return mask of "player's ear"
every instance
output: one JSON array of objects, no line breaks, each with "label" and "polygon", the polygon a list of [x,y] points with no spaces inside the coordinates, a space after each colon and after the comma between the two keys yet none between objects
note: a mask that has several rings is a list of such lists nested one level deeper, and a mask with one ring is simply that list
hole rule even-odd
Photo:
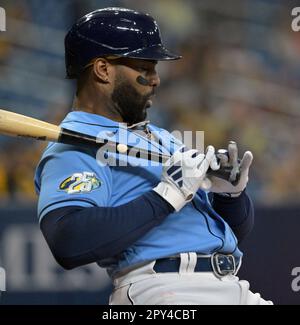
[{"label": "player's ear", "polygon": [[110,70],[108,61],[103,58],[98,58],[94,61],[93,66],[93,72],[95,77],[103,83],[109,83],[110,79]]}]

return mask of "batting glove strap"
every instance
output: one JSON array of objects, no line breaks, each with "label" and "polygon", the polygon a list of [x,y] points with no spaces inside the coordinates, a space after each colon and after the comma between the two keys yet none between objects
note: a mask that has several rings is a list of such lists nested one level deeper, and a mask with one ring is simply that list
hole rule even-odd
[{"label": "batting glove strap", "polygon": [[[154,190],[173,206],[177,212],[187,203],[191,201],[198,190],[202,185],[205,179],[207,171],[215,157],[215,151],[214,147],[210,146],[206,149],[206,154],[203,154],[196,150],[188,150],[185,146],[173,154],[169,160],[163,167],[161,182]],[[219,168],[219,166],[214,166],[215,168]]]},{"label": "batting glove strap", "polygon": [[191,194],[186,200],[183,193],[177,188],[166,182],[162,181],[156,186],[153,190],[173,206],[176,211],[178,211],[182,209],[186,203],[191,201],[193,199],[193,195]]}]

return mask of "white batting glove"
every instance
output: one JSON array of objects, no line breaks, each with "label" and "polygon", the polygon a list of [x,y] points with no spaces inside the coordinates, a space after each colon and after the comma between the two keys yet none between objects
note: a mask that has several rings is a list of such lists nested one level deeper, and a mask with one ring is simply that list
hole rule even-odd
[{"label": "white batting glove", "polygon": [[211,183],[210,192],[217,193],[225,195],[223,196],[237,197],[241,194],[246,187],[248,182],[249,169],[251,165],[253,160],[253,156],[250,151],[246,151],[241,161],[239,163],[238,156],[238,148],[236,143],[231,141],[228,146],[228,153],[229,157],[225,154],[223,155],[217,154],[220,159],[220,168],[225,167],[232,167],[233,171],[232,176],[235,177],[237,173],[241,173],[240,174],[239,180],[235,186],[229,181],[213,176],[207,176]]},{"label": "white batting glove", "polygon": [[179,211],[186,203],[191,201],[199,188],[206,188],[207,184],[206,173],[209,167],[216,169],[220,168],[216,162],[215,151],[214,147],[210,146],[207,149],[206,154],[202,154],[196,150],[190,150],[183,152],[184,149],[177,151],[166,163],[163,168],[161,182],[153,190],[160,195],[174,207],[176,211]]}]

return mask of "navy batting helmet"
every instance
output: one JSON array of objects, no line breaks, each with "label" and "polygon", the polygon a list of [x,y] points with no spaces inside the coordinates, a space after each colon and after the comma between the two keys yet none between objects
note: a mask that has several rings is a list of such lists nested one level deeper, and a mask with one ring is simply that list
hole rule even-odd
[{"label": "navy batting helmet", "polygon": [[162,60],[174,60],[182,58],[172,53],[163,46],[160,31],[156,22],[150,15],[123,8],[106,8],[97,10],[86,15],[77,21],[65,37],[65,55],[67,78],[76,78],[91,60],[98,57],[105,57],[112,56],[161,61]]}]

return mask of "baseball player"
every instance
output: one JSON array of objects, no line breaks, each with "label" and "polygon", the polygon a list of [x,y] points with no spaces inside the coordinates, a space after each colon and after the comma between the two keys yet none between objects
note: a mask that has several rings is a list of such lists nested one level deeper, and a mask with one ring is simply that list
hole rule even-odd
[{"label": "baseball player", "polygon": [[[147,110],[152,104],[152,98],[160,83],[156,68],[158,61],[176,60],[181,58],[170,52],[162,43],[159,27],[151,16],[123,8],[106,8],[92,12],[78,20],[65,37],[66,70],[68,78],[77,80],[77,90],[72,109],[60,125],[64,128],[109,140],[122,138],[138,148],[172,155],[167,164],[136,163],[142,160],[119,153],[115,154],[78,146],[49,143],[36,170],[35,184],[39,197],[38,213],[42,232],[57,262],[67,270],[94,262],[107,269],[114,285],[109,304],[179,304],[270,304],[258,295],[250,292],[248,282],[239,280],[236,275],[241,264],[242,254],[236,245],[251,230],[253,223],[253,206],[245,190],[252,158],[251,152],[246,152],[239,163],[236,143],[230,143],[228,149],[229,155],[217,161],[214,148],[209,145],[204,153],[188,149],[168,132],[146,121]],[[217,170],[226,166],[239,167],[240,177],[237,184],[233,185],[228,181],[208,174],[208,170]],[[106,163],[112,156],[118,164]]]}]

